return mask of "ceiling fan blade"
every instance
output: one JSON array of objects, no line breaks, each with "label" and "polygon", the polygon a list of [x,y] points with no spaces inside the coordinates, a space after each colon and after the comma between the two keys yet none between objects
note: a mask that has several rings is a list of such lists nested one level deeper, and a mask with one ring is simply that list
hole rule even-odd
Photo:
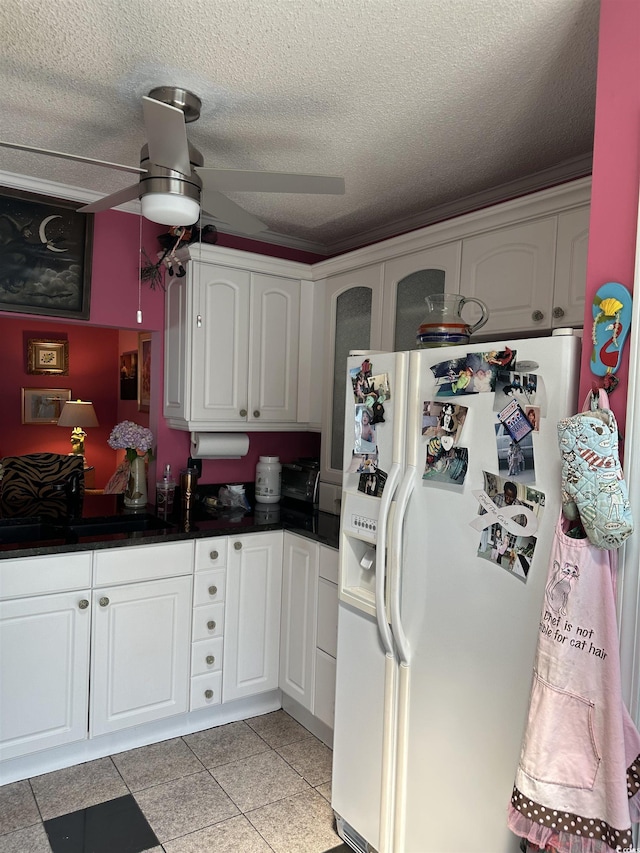
[{"label": "ceiling fan blade", "polygon": [[324,194],[344,194],[345,190],[344,178],[338,177],[278,172],[240,170],[209,168],[203,168],[198,167],[196,171],[201,178],[204,186],[221,191],[241,191]]},{"label": "ceiling fan blade", "polygon": [[121,204],[139,197],[140,193],[140,183],[130,186],[115,193],[109,195],[89,204],[79,208],[77,212],[86,213],[94,213],[116,207]]},{"label": "ceiling fan blade", "polygon": [[150,159],[152,163],[176,171],[187,176],[191,176],[191,168],[184,113],[178,108],[146,96],[142,97],[144,119]]},{"label": "ceiling fan blade", "polygon": [[70,154],[47,149],[43,149],[31,146],[0,141],[0,147],[3,147],[33,153],[46,155],[79,162],[90,164],[133,173],[141,174],[146,173],[146,170],[139,167],[129,166],[77,155]]},{"label": "ceiling fan blade", "polygon": [[201,203],[203,211],[244,234],[255,234],[268,230],[268,226],[222,194],[214,190],[203,190]]}]

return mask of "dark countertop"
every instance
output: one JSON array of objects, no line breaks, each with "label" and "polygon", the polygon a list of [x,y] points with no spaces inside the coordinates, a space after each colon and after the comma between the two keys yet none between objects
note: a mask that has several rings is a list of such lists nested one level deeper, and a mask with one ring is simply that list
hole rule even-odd
[{"label": "dark countertop", "polygon": [[[233,535],[280,530],[287,530],[333,548],[338,548],[340,517],[303,506],[297,502],[289,503],[283,501],[279,504],[259,505],[247,511],[208,511],[202,503],[197,503],[187,520],[176,513],[167,519],[168,527],[160,530],[156,529],[78,537],[73,542],[62,538],[27,542],[0,542],[0,560],[4,559],[148,544],[156,544],[209,537]],[[120,497],[113,495],[89,495],[84,498],[83,520],[98,517],[139,515],[122,507]],[[148,505],[142,513],[155,514],[155,506]]]}]

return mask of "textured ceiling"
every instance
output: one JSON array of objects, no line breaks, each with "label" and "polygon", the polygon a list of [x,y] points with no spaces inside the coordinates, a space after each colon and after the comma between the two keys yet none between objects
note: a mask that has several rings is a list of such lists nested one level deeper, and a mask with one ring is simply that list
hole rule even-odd
[{"label": "textured ceiling", "polygon": [[[592,149],[599,7],[597,0],[188,0],[56,0],[0,0],[0,30],[3,34],[0,62],[0,139],[136,166],[145,140],[140,98],[156,85],[178,85],[192,89],[203,101],[202,117],[187,132],[209,166],[344,175],[345,196],[238,193],[228,195],[268,224],[267,240],[329,253],[345,250],[517,192],[589,173]],[[105,195],[132,184],[136,178],[118,171],[0,148],[0,183],[8,183],[6,173],[31,176]]]}]

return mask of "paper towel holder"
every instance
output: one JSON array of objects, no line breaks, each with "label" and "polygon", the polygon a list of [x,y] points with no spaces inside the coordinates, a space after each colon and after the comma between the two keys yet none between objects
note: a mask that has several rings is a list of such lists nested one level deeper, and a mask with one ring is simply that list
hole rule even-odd
[{"label": "paper towel holder", "polygon": [[213,431],[209,432],[191,432],[190,457],[194,459],[240,459],[248,453],[250,441],[248,434],[239,432],[229,433]]}]

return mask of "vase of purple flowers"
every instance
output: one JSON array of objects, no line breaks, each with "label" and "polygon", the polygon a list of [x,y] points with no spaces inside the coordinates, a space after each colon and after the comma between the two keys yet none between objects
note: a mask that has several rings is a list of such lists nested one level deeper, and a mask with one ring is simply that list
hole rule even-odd
[{"label": "vase of purple flowers", "polygon": [[107,442],[113,449],[125,449],[125,461],[128,465],[128,475],[124,492],[124,503],[127,508],[145,508],[148,499],[147,490],[146,461],[151,457],[151,450],[153,442],[153,435],[150,430],[131,421],[123,421],[115,426]]}]

